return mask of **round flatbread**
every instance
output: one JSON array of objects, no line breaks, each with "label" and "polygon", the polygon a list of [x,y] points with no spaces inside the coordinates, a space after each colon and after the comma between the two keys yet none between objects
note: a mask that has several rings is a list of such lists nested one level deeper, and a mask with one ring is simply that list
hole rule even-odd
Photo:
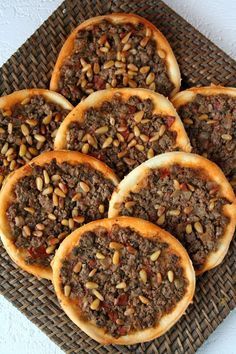
[{"label": "round flatbread", "polygon": [[63,309],[73,322],[92,338],[102,344],[117,344],[128,345],[148,341],[160,336],[166,332],[181,317],[192,300],[195,288],[195,273],[187,253],[181,244],[171,235],[157,226],[143,220],[129,217],[105,219],[92,222],[74,231],[60,246],[53,261],[53,283],[57,297]]},{"label": "round flatbread", "polygon": [[43,89],[25,89],[0,98],[0,186],[8,174],[20,167],[42,152],[53,149],[53,144],[57,129],[62,121],[73,107],[63,96],[55,92]]},{"label": "round flatbread", "polygon": [[231,183],[236,192],[236,88],[230,88],[219,86],[211,86],[209,87],[203,87],[191,88],[176,95],[173,99],[173,103],[181,117],[193,147],[193,151],[206,157],[218,164],[221,168]]},{"label": "round flatbread", "polygon": [[172,50],[168,42],[161,32],[152,24],[145,19],[137,15],[121,13],[114,13],[89,19],[78,26],[70,35],[63,46],[60,52],[51,78],[50,89],[61,93],[74,104],[78,103],[84,97],[95,91],[112,87],[129,87],[133,88],[140,87],[147,88],[161,93],[167,96],[172,96],[179,91],[180,85],[180,73],[178,65]]},{"label": "round flatbread", "polygon": [[121,215],[140,217],[156,223],[171,233],[180,240],[187,250],[192,259],[197,275],[220,264],[227,252],[235,230],[236,212],[235,196],[231,186],[221,170],[212,162],[199,155],[176,152],[172,152],[157,156],[147,161],[135,169],[125,178],[121,182],[113,194],[109,208],[109,218]]},{"label": "round flatbread", "polygon": [[50,263],[60,243],[71,231],[84,223],[107,216],[109,200],[113,190],[117,183],[117,179],[113,172],[105,165],[92,157],[75,152],[57,151],[43,153],[24,166],[17,170],[7,177],[0,194],[0,229],[2,242],[9,255],[18,266],[30,273],[39,277],[51,279],[52,274]]},{"label": "round flatbread", "polygon": [[112,89],[96,92],[92,94],[78,105],[67,117],[61,125],[55,139],[55,149],[62,149],[75,150],[89,154],[103,161],[116,172],[121,179],[134,168],[149,158],[164,152],[176,150],[191,151],[191,146],[188,138],[181,121],[171,103],[163,96],[149,90],[143,89],[136,89],[124,88],[122,89]]}]

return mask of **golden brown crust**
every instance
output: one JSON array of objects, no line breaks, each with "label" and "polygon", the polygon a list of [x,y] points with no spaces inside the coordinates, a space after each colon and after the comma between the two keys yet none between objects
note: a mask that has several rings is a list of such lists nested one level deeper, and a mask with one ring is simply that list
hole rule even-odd
[{"label": "golden brown crust", "polygon": [[113,96],[118,93],[126,100],[130,97],[135,95],[139,97],[143,100],[148,98],[152,100],[154,105],[154,109],[153,114],[170,115],[176,118],[169,130],[176,132],[176,145],[179,149],[187,152],[191,152],[191,146],[188,137],[186,133],[182,122],[169,100],[162,95],[146,89],[138,88],[134,89],[126,88],[120,89],[111,89],[99,91],[93,93],[88,97],[77,105],[68,115],[62,123],[59,129],[55,138],[54,147],[56,149],[67,149],[67,138],[66,140],[67,131],[71,123],[75,121],[82,123],[84,120],[84,112],[91,107],[100,107],[104,101],[108,101],[112,100]]},{"label": "golden brown crust", "polygon": [[53,158],[59,163],[68,162],[72,165],[81,164],[88,164],[96,170],[101,172],[104,176],[106,178],[110,179],[116,187],[118,181],[115,175],[111,169],[101,162],[89,156],[76,152],[70,151],[50,151],[42,154],[33,159],[29,163],[10,174],[6,179],[0,194],[0,233],[2,241],[6,250],[12,259],[19,267],[32,274],[38,277],[49,279],[52,277],[52,271],[50,267],[45,267],[37,265],[30,265],[26,263],[24,259],[25,253],[24,251],[17,248],[14,243],[6,212],[9,206],[14,199],[14,188],[18,181],[20,179],[25,176],[30,175],[34,165],[43,165],[50,162]]},{"label": "golden brown crust", "polygon": [[175,87],[171,93],[170,97],[174,96],[178,92],[180,88],[181,80],[179,67],[173,52],[167,40],[161,32],[151,23],[145,19],[139,16],[134,14],[118,13],[114,13],[108,15],[95,17],[87,20],[74,29],[67,39],[62,48],[57,59],[52,75],[50,85],[50,89],[54,91],[58,91],[58,86],[60,75],[60,70],[64,62],[65,58],[70,56],[74,48],[74,41],[78,32],[83,29],[91,25],[99,24],[103,20],[108,20],[115,24],[124,23],[128,22],[134,24],[142,23],[153,31],[153,37],[158,44],[158,49],[163,51],[167,54],[165,60],[167,68],[168,75]]},{"label": "golden brown crust", "polygon": [[[66,313],[75,324],[91,337],[102,344],[117,344],[128,345],[151,340],[164,334],[170,327],[174,325],[183,314],[188,306],[191,302],[195,291],[195,274],[190,260],[186,251],[180,243],[175,238],[165,231],[155,225],[141,219],[126,217],[118,217],[120,218],[98,220],[90,223],[76,230],[66,238],[60,246],[54,258],[52,266],[53,270],[53,283],[55,291],[61,306]],[[184,275],[188,280],[188,284],[185,295],[172,311],[161,319],[158,325],[154,327],[116,338],[113,337],[104,331],[103,328],[99,328],[90,322],[82,319],[81,314],[78,309],[62,291],[60,273],[63,261],[79,241],[82,234],[87,231],[95,229],[101,226],[110,230],[113,224],[118,224],[122,227],[130,227],[139,232],[142,236],[151,238],[157,236],[167,242],[176,253],[180,255],[181,259],[181,265],[184,271]]]},{"label": "golden brown crust", "polygon": [[229,219],[224,235],[220,238],[218,249],[214,252],[209,253],[207,260],[201,270],[195,273],[200,274],[215,267],[221,263],[227,252],[235,230],[236,218],[236,205],[235,196],[232,188],[221,170],[217,165],[203,157],[198,155],[181,152],[172,152],[159,155],[145,162],[136,168],[125,177],[120,183],[113,194],[110,203],[108,215],[110,218],[119,216],[120,207],[124,199],[129,195],[130,191],[138,191],[142,183],[151,171],[153,169],[168,167],[175,164],[185,167],[204,170],[209,179],[217,183],[220,187],[220,197],[227,199],[230,202],[223,207],[223,212]]},{"label": "golden brown crust", "polygon": [[199,87],[193,87],[184,91],[182,91],[178,93],[173,97],[172,102],[176,109],[179,109],[179,107],[193,101],[198,93],[199,94],[206,96],[217,95],[222,94],[227,95],[232,97],[236,97],[236,88],[230,87],[225,87],[218,85],[211,85],[213,86]]},{"label": "golden brown crust", "polygon": [[25,99],[38,95],[42,96],[47,100],[56,104],[60,105],[63,109],[72,110],[73,108],[72,104],[65,98],[60,94],[49,90],[43,89],[34,88],[32,89],[26,89],[18,91],[16,91],[6,96],[4,96],[0,97],[0,109],[9,110],[16,104],[21,102]]}]

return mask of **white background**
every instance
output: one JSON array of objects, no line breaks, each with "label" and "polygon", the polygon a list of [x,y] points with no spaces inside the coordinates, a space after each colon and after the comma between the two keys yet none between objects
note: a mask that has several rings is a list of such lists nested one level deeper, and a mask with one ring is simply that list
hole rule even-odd
[{"label": "white background", "polygon": [[[165,0],[166,3],[208,37],[236,60],[236,0]],[[40,25],[62,1],[60,0],[0,0],[0,65],[2,65],[9,57]],[[55,345],[38,329],[2,297],[0,297],[0,354],[62,354],[62,351]],[[234,311],[228,317],[209,338],[199,350],[197,354],[236,354],[236,311]]]}]

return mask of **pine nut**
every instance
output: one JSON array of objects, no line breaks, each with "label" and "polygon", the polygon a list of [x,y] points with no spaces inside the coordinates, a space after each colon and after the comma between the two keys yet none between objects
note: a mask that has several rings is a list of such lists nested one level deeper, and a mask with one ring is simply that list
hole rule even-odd
[{"label": "pine nut", "polygon": [[97,289],[98,288],[98,284],[94,282],[87,282],[85,285],[86,288],[89,289]]},{"label": "pine nut", "polygon": [[152,72],[150,72],[147,77],[146,80],[146,84],[149,85],[155,80],[155,74]]},{"label": "pine nut", "polygon": [[140,134],[140,139],[144,142],[148,142],[149,141],[149,137],[148,136],[144,134]]},{"label": "pine nut", "polygon": [[23,231],[28,238],[31,234],[31,230],[29,226],[28,225],[24,225],[26,226],[23,226]]},{"label": "pine nut", "polygon": [[43,236],[43,232],[40,230],[35,230],[33,233],[34,236],[38,237],[42,237]]},{"label": "pine nut", "polygon": [[33,215],[35,213],[35,209],[31,207],[26,207],[23,209]]},{"label": "pine nut", "polygon": [[183,118],[183,122],[188,125],[192,125],[193,124],[193,120],[189,118],[185,118],[184,120]]},{"label": "pine nut", "polygon": [[100,51],[103,53],[107,53],[109,50],[109,48],[105,47],[100,47]]},{"label": "pine nut", "polygon": [[141,295],[140,294],[139,299],[142,303],[147,305],[148,304],[151,302],[145,297]]},{"label": "pine nut", "polygon": [[147,281],[147,273],[143,268],[139,273],[141,281],[145,284]]},{"label": "pine nut", "polygon": [[103,67],[104,69],[108,69],[112,67],[113,65],[114,67],[114,63],[115,64],[113,60],[109,60],[111,61],[106,61],[108,62],[104,63]]},{"label": "pine nut", "polygon": [[97,270],[98,269],[94,269],[87,275],[90,277],[92,277],[96,274]]},{"label": "pine nut", "polygon": [[140,144],[136,144],[135,147],[137,150],[141,152],[145,150],[144,146]]},{"label": "pine nut", "polygon": [[102,253],[98,252],[96,254],[96,258],[102,260],[106,259],[105,258],[105,257]]},{"label": "pine nut", "polygon": [[94,289],[93,288],[92,292],[100,301],[104,301],[104,297],[102,295],[98,290]]},{"label": "pine nut", "polygon": [[25,144],[21,144],[20,146],[19,153],[20,158],[21,157],[25,156],[26,152],[27,152],[27,148]]},{"label": "pine nut", "polygon": [[199,233],[202,234],[203,232],[203,228],[200,222],[195,222],[194,225],[195,230]]},{"label": "pine nut", "polygon": [[162,281],[162,276],[160,272],[158,272],[156,277],[158,285],[160,285]]},{"label": "pine nut", "polygon": [[146,47],[147,44],[150,38],[148,37],[144,37],[140,42],[140,44],[142,47]]},{"label": "pine nut", "polygon": [[129,201],[125,203],[125,207],[126,209],[130,209],[137,203],[135,201]]},{"label": "pine nut", "polygon": [[123,48],[122,51],[124,52],[129,50],[132,46],[130,43],[126,43]]},{"label": "pine nut", "polygon": [[186,232],[187,234],[191,234],[192,230],[192,225],[191,224],[187,224],[186,227]]},{"label": "pine nut", "polygon": [[129,39],[131,34],[133,33],[131,31],[129,32],[122,38],[121,42],[122,44],[126,44],[127,43]]},{"label": "pine nut", "polygon": [[43,181],[41,177],[36,177],[36,186],[39,191],[42,192],[43,188]]},{"label": "pine nut", "polygon": [[64,288],[64,295],[67,297],[69,297],[71,292],[71,286],[69,285],[65,285]]},{"label": "pine nut", "polygon": [[139,71],[140,71],[141,74],[145,74],[149,72],[150,68],[150,66],[144,66],[142,67],[141,67]]},{"label": "pine nut", "polygon": [[38,134],[35,134],[34,137],[37,141],[41,142],[45,142],[46,138],[42,135]]},{"label": "pine nut", "polygon": [[48,195],[53,193],[53,188],[54,187],[50,186],[46,188],[45,188],[42,193],[42,195]]},{"label": "pine nut", "polygon": [[134,131],[134,135],[137,137],[141,136],[140,135],[140,131],[138,127],[136,126],[134,126],[133,131]]},{"label": "pine nut", "polygon": [[125,282],[120,282],[120,283],[116,285],[117,290],[118,289],[123,289],[127,287],[125,286],[127,286]]},{"label": "pine nut", "polygon": [[47,115],[47,116],[43,118],[42,122],[45,126],[46,125],[50,124],[52,118],[52,114],[51,114]]},{"label": "pine nut", "polygon": [[36,229],[39,229],[37,230],[43,231],[45,229],[45,225],[41,223],[37,223],[39,224],[36,224]]},{"label": "pine nut", "polygon": [[174,275],[173,270],[172,272],[171,270],[167,272],[167,275],[169,282],[173,282],[174,278]]},{"label": "pine nut", "polygon": [[103,204],[100,204],[98,209],[101,214],[103,214],[105,210],[105,208]]},{"label": "pine nut", "polygon": [[161,137],[165,132],[166,130],[166,126],[165,125],[161,125],[159,132],[159,136]]},{"label": "pine nut", "polygon": [[58,196],[64,198],[66,197],[65,193],[59,188],[57,186],[54,190],[54,193]]},{"label": "pine nut", "polygon": [[56,246],[54,245],[47,247],[46,250],[47,255],[48,254],[52,254],[55,250]]},{"label": "pine nut", "polygon": [[130,70],[135,72],[138,71],[138,67],[135,65],[131,63],[127,65],[127,68]]},{"label": "pine nut", "polygon": [[97,297],[91,304],[90,306],[91,310],[96,310],[99,308],[100,304],[100,301]]},{"label": "pine nut", "polygon": [[137,86],[137,84],[134,80],[130,79],[129,78],[128,85],[132,88],[136,88]]},{"label": "pine nut", "polygon": [[77,223],[83,223],[85,220],[84,216],[77,216],[72,219]]},{"label": "pine nut", "polygon": [[112,137],[108,137],[108,139],[107,137],[102,146],[103,149],[106,148],[111,145],[112,141],[113,141]]},{"label": "pine nut", "polygon": [[147,158],[150,159],[150,158],[154,157],[154,150],[151,148],[150,148],[147,153]]},{"label": "pine nut", "polygon": [[157,141],[159,138],[160,137],[159,133],[160,132],[156,133],[151,137],[149,141],[152,142]]},{"label": "pine nut", "polygon": [[89,146],[90,147],[88,143],[85,143],[82,147],[82,151],[81,149],[82,153],[87,154],[89,150]]},{"label": "pine nut", "polygon": [[134,309],[132,308],[128,308],[124,313],[125,316],[130,316],[134,313]]},{"label": "pine nut", "polygon": [[207,114],[203,114],[201,115],[197,118],[201,121],[207,120],[208,119],[208,115]]},{"label": "pine nut", "polygon": [[54,214],[50,213],[48,215],[48,219],[53,220],[51,221],[55,221],[56,220],[56,216]]},{"label": "pine nut", "polygon": [[124,246],[123,244],[116,242],[113,241],[109,243],[109,248],[113,249],[118,250],[122,249]]},{"label": "pine nut", "polygon": [[115,251],[113,257],[112,256],[112,261],[114,265],[118,265],[119,264],[120,256],[119,252],[117,251]]},{"label": "pine nut", "polygon": [[74,221],[71,217],[69,220],[69,225],[68,225],[71,230],[74,228]]},{"label": "pine nut", "polygon": [[79,184],[81,189],[86,193],[88,193],[90,191],[90,187],[88,186],[89,185],[84,182],[82,180]]},{"label": "pine nut", "polygon": [[180,190],[180,186],[179,182],[175,179],[174,178],[173,183],[175,190]]},{"label": "pine nut", "polygon": [[67,219],[62,219],[61,224],[64,226],[69,226],[69,220]]},{"label": "pine nut", "polygon": [[180,210],[176,209],[177,210],[169,210],[168,213],[170,216],[179,216],[180,214]]},{"label": "pine nut", "polygon": [[157,260],[159,257],[161,253],[161,250],[159,250],[155,251],[154,253],[152,253],[150,257],[151,261],[153,261],[153,262]]},{"label": "pine nut", "polygon": [[228,141],[232,140],[232,136],[229,134],[222,134],[221,137],[223,140]]},{"label": "pine nut", "polygon": [[102,134],[106,133],[108,130],[108,126],[103,126],[95,130],[95,133],[99,135]]},{"label": "pine nut", "polygon": [[25,98],[25,99],[21,101],[21,105],[25,105],[29,103],[30,102],[30,98],[29,97]]},{"label": "pine nut", "polygon": [[80,262],[79,262],[74,266],[73,271],[75,273],[79,273],[81,271],[82,267],[82,263]]}]

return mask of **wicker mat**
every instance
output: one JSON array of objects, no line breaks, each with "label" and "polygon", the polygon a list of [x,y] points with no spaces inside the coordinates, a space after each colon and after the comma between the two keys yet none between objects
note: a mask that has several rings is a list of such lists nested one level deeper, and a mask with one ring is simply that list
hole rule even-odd
[{"label": "wicker mat", "polygon": [[[155,24],[166,36],[172,45],[181,69],[184,88],[199,84],[219,83],[236,86],[236,63],[229,57],[181,18],[160,1],[154,0],[120,1],[66,0],[34,34],[5,64],[0,70],[0,95],[7,94],[15,90],[30,87],[48,87],[51,72],[58,53],[66,37],[76,25],[87,18],[109,12],[132,12],[140,14]],[[0,245],[1,256],[0,287],[1,293],[66,352],[71,353],[152,353],[183,353],[187,354],[194,353],[236,305],[235,278],[235,261],[236,239],[232,243],[228,254],[223,264],[198,279],[196,295],[193,304],[188,309],[185,316],[166,334],[158,339],[144,344],[127,347],[111,346],[103,346],[98,344],[77,328],[67,317],[59,307],[51,284],[45,280],[38,280],[15,267],[3,249]]]}]

